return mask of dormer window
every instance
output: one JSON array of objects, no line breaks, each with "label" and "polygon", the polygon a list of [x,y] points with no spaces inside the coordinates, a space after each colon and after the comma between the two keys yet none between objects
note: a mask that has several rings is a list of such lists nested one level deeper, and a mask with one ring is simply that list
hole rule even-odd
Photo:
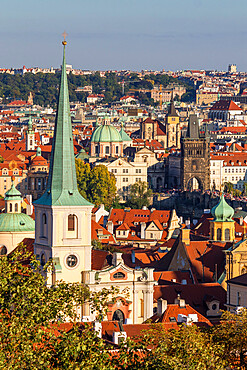
[{"label": "dormer window", "polygon": [[116,272],[113,276],[114,279],[124,279],[125,278],[125,274],[124,273],[119,271],[120,272]]}]

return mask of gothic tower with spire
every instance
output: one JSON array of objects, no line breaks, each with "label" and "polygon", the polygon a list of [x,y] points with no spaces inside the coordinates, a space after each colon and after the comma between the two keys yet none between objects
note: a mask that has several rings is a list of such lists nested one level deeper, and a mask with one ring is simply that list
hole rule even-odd
[{"label": "gothic tower with spire", "polygon": [[179,117],[176,111],[173,99],[173,97],[172,96],[171,100],[166,118],[166,125],[167,143],[166,147],[169,148],[173,147],[180,148],[180,138],[181,134],[180,129]]},{"label": "gothic tower with spire", "polygon": [[54,268],[52,279],[49,283],[53,283],[57,280],[63,280],[69,282],[82,282],[82,272],[91,270],[91,213],[93,205],[86,200],[80,195],[77,185],[74,151],[70,110],[68,86],[66,70],[65,51],[66,41],[63,41],[64,49],[59,96],[55,124],[55,128],[50,165],[49,175],[45,192],[34,204],[35,210],[35,237],[34,252],[40,259],[43,265],[50,257],[53,260]]},{"label": "gothic tower with spire", "polygon": [[30,151],[30,150],[34,151],[35,149],[35,134],[33,129],[33,125],[31,115],[30,115],[28,123],[28,128],[26,132],[26,151]]}]

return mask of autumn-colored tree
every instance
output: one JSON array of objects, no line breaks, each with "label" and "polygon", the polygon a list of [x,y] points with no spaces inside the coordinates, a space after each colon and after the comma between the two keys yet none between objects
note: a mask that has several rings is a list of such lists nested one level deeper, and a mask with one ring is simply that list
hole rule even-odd
[{"label": "autumn-colored tree", "polygon": [[143,348],[146,354],[145,363],[146,369],[171,369],[175,370],[186,369],[210,370],[217,369],[221,370],[225,368],[225,360],[221,358],[222,352],[221,346],[213,343],[212,337],[210,333],[206,331],[203,331],[196,326],[188,326],[181,324],[177,330],[168,330],[160,324],[156,324],[149,330],[144,332],[141,339],[140,344]]},{"label": "autumn-colored tree", "polygon": [[76,165],[77,181],[79,190],[82,196],[95,205],[104,204],[107,209],[110,209],[116,197],[116,180],[114,175],[108,171],[105,165],[99,165],[94,167],[90,170],[90,165],[85,163],[81,159],[76,159]]},{"label": "autumn-colored tree", "polygon": [[[114,294],[114,289],[110,291],[104,289],[99,293],[90,293],[87,287],[80,283],[69,284],[62,282],[57,283],[54,287],[47,287],[44,278],[39,270],[39,263],[34,256],[20,251],[7,256],[1,256],[0,263],[0,369],[18,370],[53,369],[113,369],[109,364],[109,355],[104,343],[90,327],[82,327],[76,323],[76,306],[89,302],[99,314],[103,313],[110,295]],[[71,321],[69,330],[65,329]]]},{"label": "autumn-colored tree", "polygon": [[[227,362],[227,366],[236,366],[233,368],[247,369],[247,309],[243,308],[238,314],[229,312],[230,311],[223,312],[221,320],[221,324],[214,327],[213,330],[213,338],[214,342],[221,346],[223,351],[222,356]],[[238,364],[239,368],[235,365]]]},{"label": "autumn-colored tree", "polygon": [[130,186],[130,193],[128,197],[127,205],[131,207],[131,208],[140,209],[144,206],[149,206],[150,204],[151,199],[152,195],[152,190],[148,187],[148,183],[146,182],[139,181],[134,184]]}]

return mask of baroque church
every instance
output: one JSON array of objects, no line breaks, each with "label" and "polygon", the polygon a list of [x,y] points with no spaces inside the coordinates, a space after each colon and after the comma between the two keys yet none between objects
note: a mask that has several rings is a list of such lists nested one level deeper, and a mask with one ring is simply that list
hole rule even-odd
[{"label": "baroque church", "polygon": [[175,147],[179,149],[180,147],[180,143],[181,131],[179,117],[176,111],[173,99],[172,97],[165,120],[165,124],[163,124],[157,119],[147,118],[141,123],[140,132],[141,139],[146,140],[156,140],[162,144],[166,148],[170,148]]},{"label": "baroque church", "polygon": [[[48,284],[52,285],[57,281],[61,280],[72,283],[77,282],[87,284],[93,292],[105,288],[110,288],[113,284],[121,289],[115,303],[109,303],[108,312],[108,320],[118,317],[124,322],[133,323],[141,323],[153,315],[153,293],[154,281],[152,268],[134,269],[125,265],[120,253],[114,253],[112,260],[107,259],[108,251],[92,250],[91,243],[91,216],[93,205],[83,198],[80,194],[77,187],[70,109],[65,57],[65,51],[66,41],[63,41],[64,51],[58,104],[55,123],[55,128],[49,174],[46,189],[43,195],[34,202],[35,214],[35,233],[34,252],[43,265],[51,258],[55,267],[48,275]],[[89,307],[83,306],[79,316],[80,320],[93,320],[94,316]],[[128,291],[128,301],[125,296],[126,287]]]}]

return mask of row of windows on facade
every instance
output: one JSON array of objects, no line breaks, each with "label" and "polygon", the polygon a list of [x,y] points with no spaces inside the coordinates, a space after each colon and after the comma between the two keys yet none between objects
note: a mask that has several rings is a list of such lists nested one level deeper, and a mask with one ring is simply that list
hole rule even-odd
[{"label": "row of windows on facade", "polygon": [[[230,230],[231,229],[227,228],[226,227],[224,235],[224,239],[225,241],[229,241],[230,239]],[[217,234],[216,236],[218,241],[221,241],[222,239],[222,231],[219,227],[217,230]],[[214,236],[214,230],[212,230],[212,239]]]},{"label": "row of windows on facade", "polygon": [[[43,167],[42,168],[38,168],[38,170],[37,171],[40,172],[42,171],[47,172],[47,168]],[[33,171],[35,171],[35,169],[37,168],[33,167],[30,169]]]},{"label": "row of windows on facade", "polygon": [[[9,174],[9,170],[7,169],[3,169],[2,171],[2,175],[8,175]],[[13,175],[19,175],[19,171],[20,170],[16,169],[13,171]]]},{"label": "row of windows on facade", "polygon": [[[68,220],[67,218],[68,224],[68,231],[74,231],[76,230],[76,226],[78,222],[77,216],[73,214],[69,214],[71,215],[68,215]],[[47,225],[47,215],[44,213],[42,216],[42,221],[43,225]]]},{"label": "row of windows on facade", "polygon": [[241,177],[235,176],[237,177],[230,177],[232,178],[228,177],[230,178],[225,177],[224,180],[227,181],[242,181],[240,180],[244,181],[243,180]]},{"label": "row of windows on facade", "polygon": [[[122,173],[129,173],[129,170],[127,169],[123,169]],[[117,169],[112,169],[111,172],[114,173],[118,173]],[[136,169],[135,173],[136,172],[137,173],[141,173],[142,172],[141,169]]]},{"label": "row of windows on facade", "polygon": [[[13,205],[11,202],[9,205],[9,212],[13,212]],[[14,207],[14,211],[17,212],[18,212],[18,203],[15,203]]]},{"label": "row of windows on facade", "polygon": [[[110,148],[109,146],[105,146],[105,154],[110,154]],[[99,146],[95,146],[95,153],[98,154],[100,153],[100,148]],[[115,148],[115,153],[118,154],[119,152],[119,148],[117,145]]]},{"label": "row of windows on facade", "polygon": [[[117,235],[119,235],[120,237],[121,233],[121,231],[123,236],[128,236],[128,232],[127,231],[123,231],[117,230]],[[150,233],[150,239],[156,239],[155,235],[152,233]],[[131,231],[131,235],[134,236],[137,234],[133,231]],[[136,235],[141,236],[141,233],[139,232],[136,233],[138,234]]]},{"label": "row of windows on facade", "polygon": [[[225,169],[224,172],[227,173],[241,173],[245,174],[246,170],[245,168],[241,169],[242,168],[235,168],[237,169],[231,168],[232,169],[228,168],[230,169]],[[214,175],[215,174],[215,170],[213,170],[210,172]]]},{"label": "row of windows on facade", "polygon": [[[129,178],[123,178],[123,182],[129,182]],[[143,179],[139,178],[136,178],[135,181],[137,182],[139,182]]]},{"label": "row of windows on facade", "polygon": [[202,151],[200,150],[188,150],[188,155],[202,155]]}]

